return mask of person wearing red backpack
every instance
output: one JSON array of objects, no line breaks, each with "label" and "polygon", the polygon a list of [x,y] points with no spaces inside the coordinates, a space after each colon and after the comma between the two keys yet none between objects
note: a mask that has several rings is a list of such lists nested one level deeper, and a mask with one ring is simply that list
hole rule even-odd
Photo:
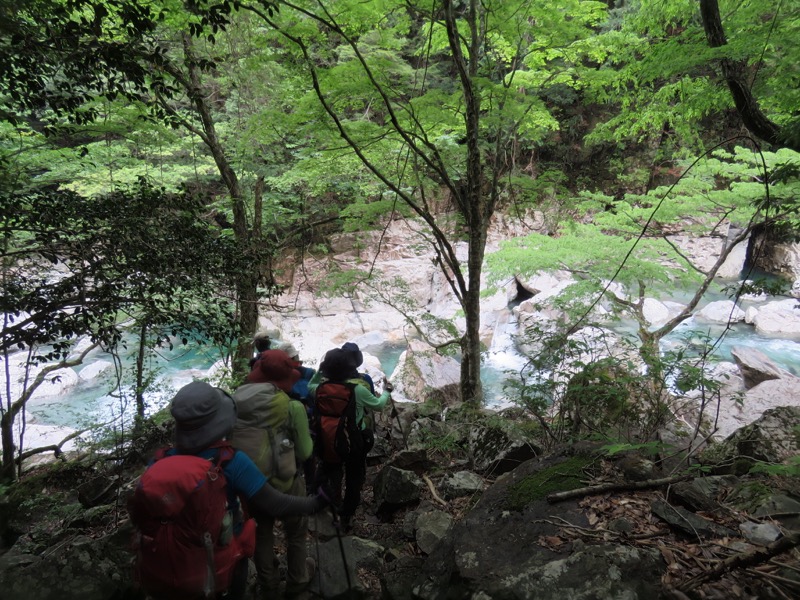
[{"label": "person wearing red backpack", "polygon": [[[381,412],[390,398],[390,386],[386,386],[382,394],[374,395],[359,376],[351,352],[340,348],[327,351],[318,371],[309,382],[309,389],[315,398],[317,418],[317,451],[319,458],[317,482],[331,492],[335,503],[340,503],[340,521],[345,531],[352,529],[352,518],[361,501],[361,491],[366,478],[366,459],[374,441],[372,431],[366,429],[364,421],[365,409]],[[344,493],[342,496],[342,483],[344,479]]]},{"label": "person wearing red backpack", "polygon": [[[270,349],[260,354],[244,384],[233,393],[239,415],[230,440],[235,446],[249,455],[274,486],[282,492],[301,497],[306,496],[306,486],[302,471],[299,467],[311,456],[313,448],[305,405],[289,396],[301,375],[297,368],[299,363],[282,350]],[[304,592],[315,570],[315,563],[306,553],[307,519],[303,516],[292,516],[280,519],[285,532],[287,568],[285,598],[293,598]],[[257,525],[255,559],[258,582],[265,600],[278,588],[280,581],[274,547],[275,539],[274,532],[275,516],[262,514],[256,516]]]},{"label": "person wearing red backpack", "polygon": [[246,512],[277,517],[313,514],[331,504],[325,493],[302,498],[281,493],[272,487],[258,468],[246,454],[233,448],[226,440],[236,421],[236,406],[229,394],[204,382],[196,381],[181,388],[173,398],[170,409],[175,421],[175,442],[173,447],[160,451],[143,475],[128,503],[130,518],[136,529],[134,545],[136,553],[135,578],[150,597],[159,600],[194,600],[223,597],[227,600],[240,600],[245,595],[248,559],[253,555],[255,541],[255,521],[245,516]]}]

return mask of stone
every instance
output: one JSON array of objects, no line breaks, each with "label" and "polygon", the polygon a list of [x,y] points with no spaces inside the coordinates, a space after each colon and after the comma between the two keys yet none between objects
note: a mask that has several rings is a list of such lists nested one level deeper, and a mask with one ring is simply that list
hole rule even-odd
[{"label": "stone", "polygon": [[[700,460],[705,464],[716,465],[729,472],[737,459],[745,456],[750,467],[754,460],[779,464],[800,454],[800,441],[795,433],[800,424],[800,402],[795,394],[794,398],[783,395],[774,400],[794,404],[790,406],[782,406],[766,410],[759,418],[748,425],[735,431],[722,442],[710,445],[700,455]],[[776,394],[782,389],[778,384],[785,383],[785,379],[765,381],[748,392],[759,390]],[[796,395],[800,388],[795,388]]]},{"label": "stone", "polygon": [[80,370],[78,374],[80,379],[86,381],[91,380],[96,378],[108,370],[113,368],[113,364],[109,361],[103,360],[99,360],[87,365]]},{"label": "stone", "polygon": [[768,335],[785,337],[800,336],[800,301],[795,299],[770,302],[760,307],[753,320],[756,331],[764,335]]},{"label": "stone", "polygon": [[[314,547],[309,549],[309,555],[317,558],[317,575],[312,579],[308,589],[310,593],[326,598],[349,597],[361,597],[357,594],[364,594],[365,588],[358,574],[359,569],[377,570],[382,563],[383,547],[377,543],[350,535],[315,543]],[[348,573],[343,572],[346,564]],[[344,596],[351,593],[356,596]]]},{"label": "stone", "polygon": [[685,482],[678,482],[670,487],[670,500],[678,502],[693,511],[713,513],[722,507],[717,499],[720,488],[733,486],[738,480],[733,476],[708,476]]},{"label": "stone", "polygon": [[415,340],[411,340],[406,351],[402,353],[391,378],[395,386],[394,396],[401,400],[411,400],[419,402],[431,400],[437,400],[445,404],[449,404],[458,401],[460,397],[460,364],[454,358],[438,354],[434,348],[423,342]]},{"label": "stone", "polygon": [[743,378],[746,389],[752,388],[765,380],[778,379],[788,373],[779,367],[764,353],[754,348],[743,346],[733,346],[731,353],[739,368]]},{"label": "stone", "polygon": [[770,496],[759,498],[759,500],[751,511],[752,517],[763,518],[767,518],[779,523],[786,528],[800,531],[800,501],[783,494],[770,494]]},{"label": "stone", "polygon": [[453,523],[453,519],[448,513],[438,510],[432,510],[420,514],[416,520],[415,524],[417,545],[422,552],[429,554],[436,546],[448,533]]},{"label": "stone", "polygon": [[411,504],[419,501],[421,497],[421,490],[425,485],[419,477],[412,472],[389,466],[383,468],[378,474],[373,485],[374,501],[378,512],[390,512],[404,505]]},{"label": "stone", "polygon": [[719,412],[717,424],[717,430],[713,437],[718,441],[732,435],[738,430],[757,421],[768,411],[786,406],[800,406],[800,378],[788,375],[779,379],[767,380],[746,391],[740,396],[722,396],[722,402]]},{"label": "stone", "polygon": [[660,499],[656,499],[651,504],[651,509],[653,513],[664,521],[674,529],[690,536],[704,538],[734,536],[735,532],[726,527],[717,524],[681,507],[671,505]]},{"label": "stone", "polygon": [[452,526],[451,531],[431,552],[421,566],[420,572],[411,589],[415,599],[472,598],[535,598],[539,600],[562,600],[566,598],[635,598],[658,597],[661,578],[665,565],[656,550],[631,549],[612,545],[586,545],[577,540],[556,549],[540,544],[543,536],[558,536],[559,528],[554,522],[567,521],[581,528],[588,525],[584,512],[573,499],[550,505],[543,496],[534,497],[512,508],[511,497],[532,478],[551,480],[566,468],[571,455],[565,450],[543,459],[531,459],[498,479],[483,492],[474,507]]},{"label": "stone", "polygon": [[482,491],[484,486],[484,482],[482,477],[470,471],[458,471],[445,476],[441,484],[441,488],[445,499],[451,499],[464,496],[468,496]]},{"label": "stone", "polygon": [[779,539],[782,535],[781,529],[770,523],[756,523],[749,521],[745,521],[738,526],[745,538],[750,542],[757,545],[766,546]]},{"label": "stone", "polygon": [[724,324],[742,322],[745,318],[745,312],[740,308],[731,300],[722,300],[709,303],[695,313],[695,319]]},{"label": "stone", "polygon": [[645,319],[649,325],[658,327],[667,322],[670,318],[670,312],[666,305],[660,301],[653,298],[645,298],[643,302],[642,312]]},{"label": "stone", "polygon": [[507,430],[500,424],[486,423],[482,425],[475,425],[469,432],[469,451],[475,470],[495,476],[512,470],[524,462],[538,455],[540,450],[527,441]]}]

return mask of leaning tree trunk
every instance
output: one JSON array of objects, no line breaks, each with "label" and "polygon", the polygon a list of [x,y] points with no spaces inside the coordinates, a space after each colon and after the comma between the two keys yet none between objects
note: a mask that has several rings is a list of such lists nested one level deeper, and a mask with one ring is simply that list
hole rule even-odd
[{"label": "leaning tree trunk", "polygon": [[[254,243],[259,239],[258,235],[251,233],[244,200],[239,180],[225,152],[216,132],[215,123],[209,106],[203,93],[200,74],[193,52],[191,39],[187,34],[184,38],[184,50],[189,71],[189,79],[181,81],[187,88],[202,123],[202,132],[198,132],[211,153],[230,196],[234,221],[233,226],[235,236],[243,254],[249,255]],[[258,321],[258,286],[260,269],[256,267],[251,271],[239,273],[235,282],[239,328],[237,332],[238,342],[234,352],[232,366],[234,376],[246,374],[253,349],[252,336],[256,330]]]},{"label": "leaning tree trunk", "polygon": [[[758,101],[752,93],[750,84],[747,78],[747,65],[745,61],[726,58],[721,58],[719,62],[722,74],[727,84],[737,110],[743,123],[750,133],[776,147],[786,147],[800,152],[800,147],[782,135],[781,128],[767,117],[761,109]],[[700,14],[708,43],[711,48],[724,47],[727,42],[721,19],[719,6],[717,0],[700,0]]]}]

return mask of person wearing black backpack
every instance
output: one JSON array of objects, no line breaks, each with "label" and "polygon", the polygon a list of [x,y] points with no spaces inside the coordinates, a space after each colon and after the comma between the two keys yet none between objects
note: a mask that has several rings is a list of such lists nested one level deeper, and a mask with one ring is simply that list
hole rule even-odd
[{"label": "person wearing black backpack", "polygon": [[[340,522],[345,531],[352,529],[352,518],[361,500],[361,491],[366,478],[366,458],[374,442],[372,431],[365,428],[364,417],[366,409],[379,412],[383,410],[391,397],[388,389],[378,396],[374,395],[367,386],[361,384],[358,372],[351,355],[347,350],[336,348],[327,352],[318,371],[309,383],[309,390],[315,396],[316,416],[316,451],[319,459],[316,483],[332,493],[334,502],[340,505]],[[344,494],[342,494],[342,483],[344,479]]]}]

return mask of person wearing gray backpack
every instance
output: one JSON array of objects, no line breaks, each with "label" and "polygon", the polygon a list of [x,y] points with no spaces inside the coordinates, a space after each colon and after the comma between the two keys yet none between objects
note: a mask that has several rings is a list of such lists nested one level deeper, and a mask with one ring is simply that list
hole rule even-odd
[{"label": "person wearing gray backpack", "polygon": [[[306,497],[306,488],[301,465],[312,454],[313,444],[309,430],[305,406],[299,401],[290,399],[288,395],[300,375],[293,360],[282,350],[266,350],[259,355],[243,385],[236,390],[233,396],[237,409],[237,420],[230,439],[232,445],[246,453],[268,478],[270,484],[280,491],[295,496]],[[296,597],[305,590],[315,570],[315,563],[306,553],[307,518],[303,517],[288,517],[281,520],[286,535],[287,559],[286,598]],[[274,597],[280,582],[274,548],[274,518],[266,515],[257,517],[256,544],[254,561],[262,597]]]}]

